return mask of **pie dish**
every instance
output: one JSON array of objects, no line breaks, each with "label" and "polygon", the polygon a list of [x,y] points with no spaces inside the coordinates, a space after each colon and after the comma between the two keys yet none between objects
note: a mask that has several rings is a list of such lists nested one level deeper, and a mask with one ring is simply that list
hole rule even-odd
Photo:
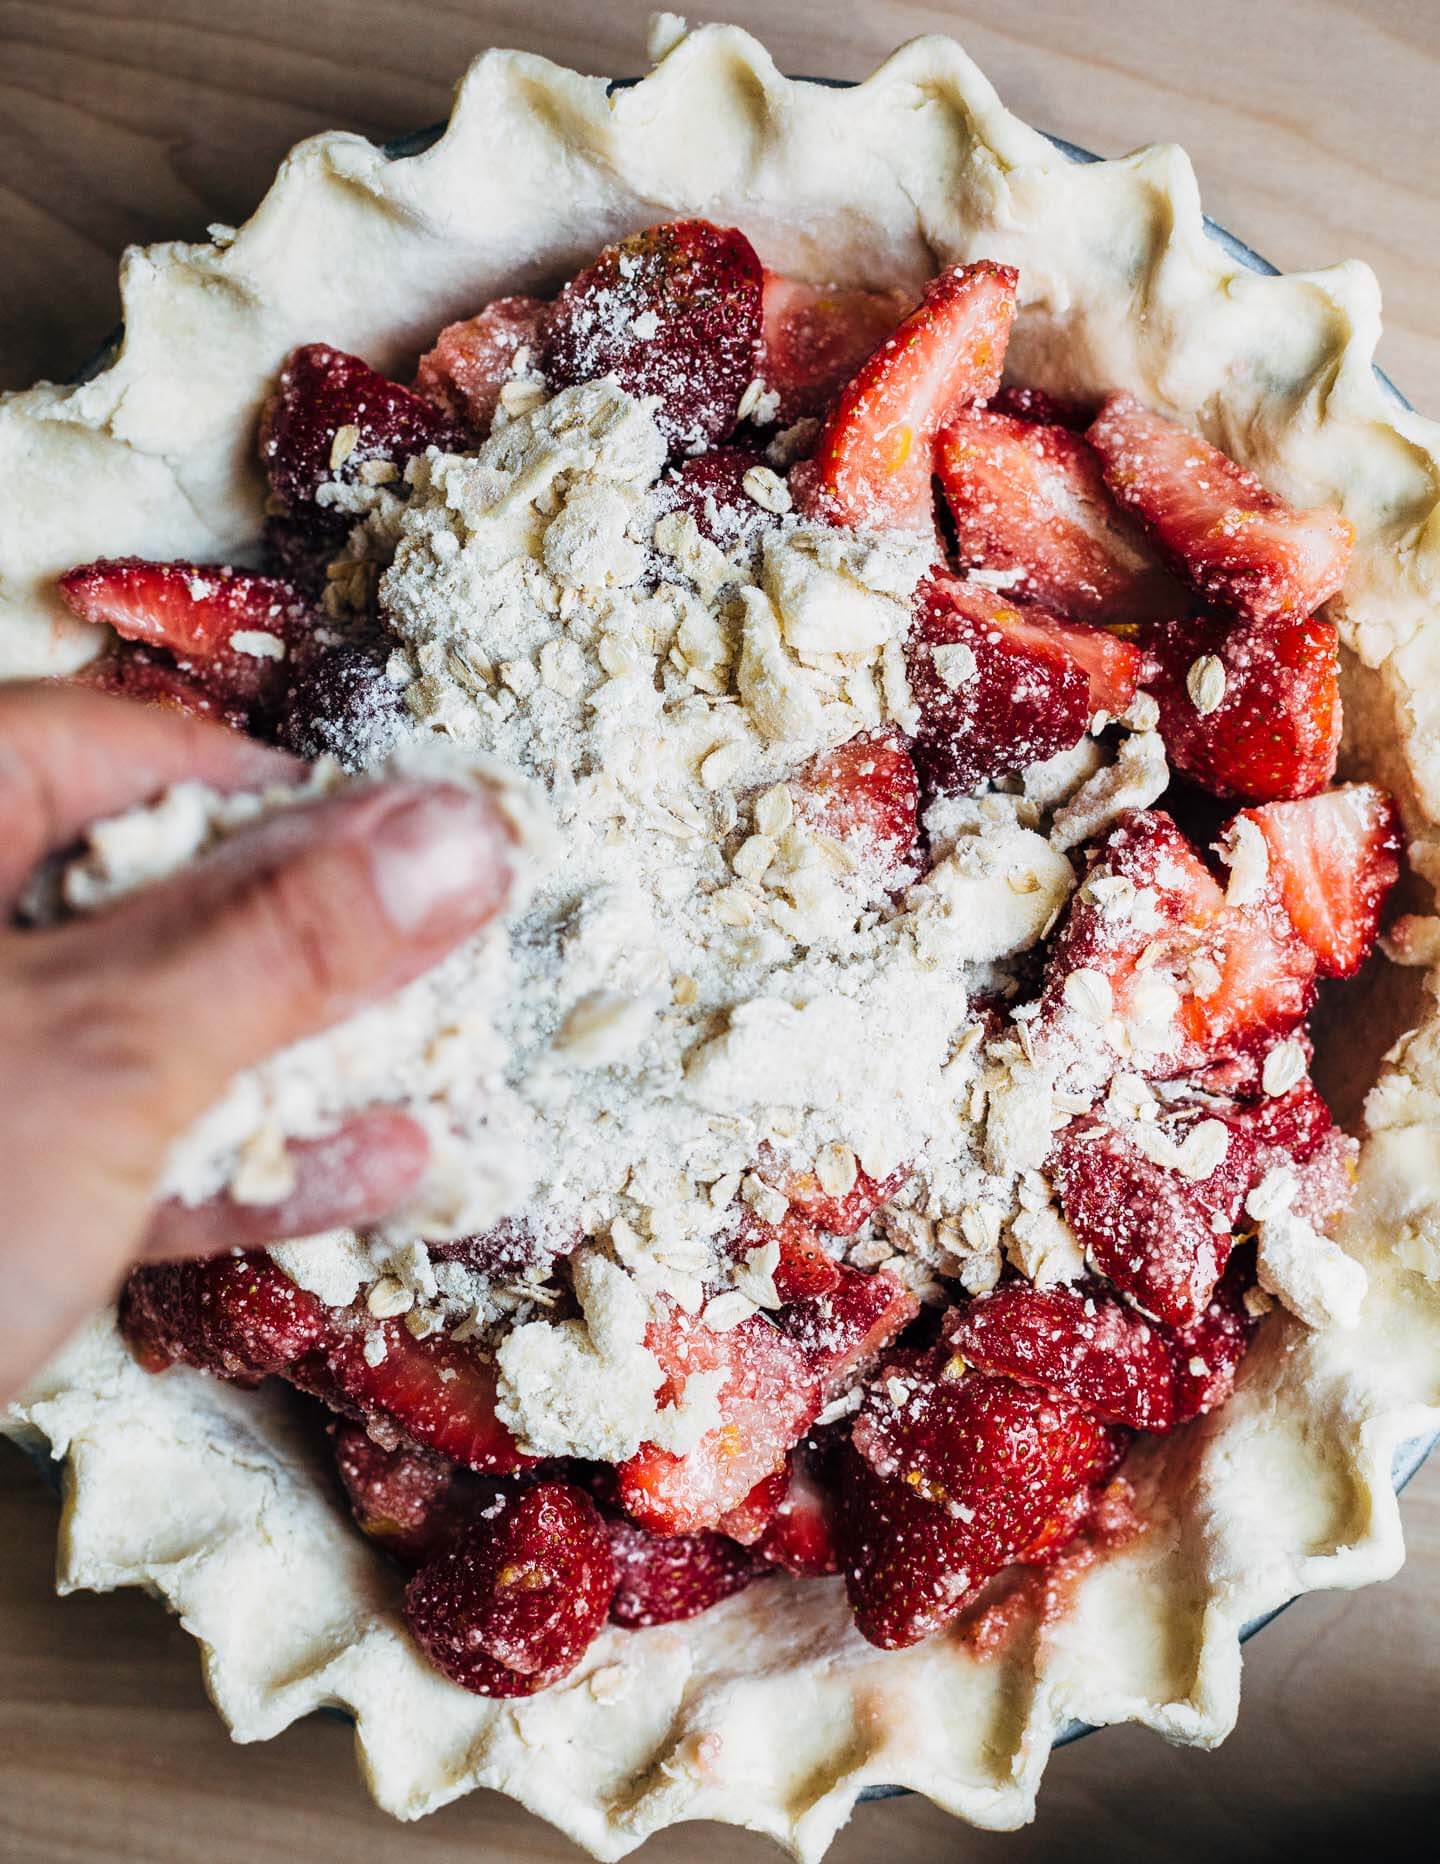
[{"label": "pie dish", "polygon": [[[323,341],[394,369],[481,302],[569,277],[607,240],[662,220],[743,223],[771,268],[842,285],[916,292],[942,267],[1015,266],[1023,282],[1007,363],[1015,380],[1063,398],[1119,390],[1204,432],[1295,507],[1343,510],[1356,536],[1343,596],[1330,606],[1347,649],[1345,777],[1383,782],[1400,800],[1415,873],[1430,878],[1436,808],[1428,609],[1435,593],[1434,430],[1387,399],[1370,371],[1379,299],[1363,267],[1266,280],[1238,272],[1206,241],[1189,167],[1171,150],[1078,170],[1005,111],[956,46],[919,40],[852,93],[790,83],[743,33],[711,27],[671,43],[653,75],[624,96],[530,58],[491,53],[471,71],[445,138],[425,155],[394,164],[355,137],[321,137],[297,150],[249,227],[208,247],[155,249],[126,261],[126,343],[110,369],[79,389],[38,388],[0,408],[0,451],[20,492],[0,524],[6,579],[0,662],[10,674],[74,669],[94,651],[52,593],[76,562],[118,553],[211,561],[253,548],[262,496],[250,448],[258,413],[293,348]],[[1233,1396],[1206,1420],[1132,1450],[1125,1469],[1145,1532],[1119,1538],[1073,1578],[1064,1612],[1025,1619],[987,1655],[951,1638],[878,1653],[849,1629],[835,1583],[769,1581],[681,1627],[604,1634],[572,1684],[511,1704],[464,1694],[426,1667],[398,1624],[395,1577],[353,1533],[316,1473],[315,1445],[275,1391],[252,1393],[179,1371],[148,1378],[104,1323],[65,1352],[17,1406],[10,1428],[68,1459],[63,1584],[149,1584],[170,1599],[203,1644],[211,1693],[240,1738],[260,1738],[324,1702],[354,1714],[362,1763],[382,1805],[413,1817],[478,1784],[501,1786],[607,1857],[677,1819],[715,1817],[770,1832],[800,1857],[817,1857],[865,1785],[903,1783],[986,1826],[1026,1818],[1053,1734],[1071,1721],[1136,1720],[1196,1744],[1220,1739],[1237,1708],[1239,1627],[1302,1590],[1382,1578],[1401,1558],[1389,1463],[1397,1444],[1434,1421],[1434,1040],[1424,967],[1435,958],[1432,922],[1410,918],[1395,935],[1413,964],[1351,985],[1340,1036],[1344,1075],[1371,1083],[1357,1195],[1340,1236],[1369,1286],[1349,1328],[1266,1315]]]}]

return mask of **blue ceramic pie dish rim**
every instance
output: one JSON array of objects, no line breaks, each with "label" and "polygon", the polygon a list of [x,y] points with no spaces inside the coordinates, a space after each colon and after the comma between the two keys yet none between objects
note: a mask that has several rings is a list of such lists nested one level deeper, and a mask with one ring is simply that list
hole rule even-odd
[{"label": "blue ceramic pie dish rim", "polygon": [[[1259,275],[1279,276],[1279,269],[1222,225],[1205,216],[1205,232],[1235,261]],[[1439,1432],[1407,1441],[1397,1448],[1392,1466],[1392,1482],[1397,1495],[1410,1483],[1440,1438]],[[390,159],[401,160],[423,153],[443,135],[447,124],[437,123],[384,142],[383,151]],[[77,374],[76,382],[89,380],[106,366],[118,344],[122,331],[118,326]],[[1050,143],[1072,161],[1087,165],[1104,159],[1096,153],[1059,136],[1043,132]],[[1249,1621],[1238,1634],[1241,1645],[1247,1642],[1288,1609],[1292,1599]],[[1093,1725],[1073,1721],[1056,1735],[1051,1746],[1060,1748],[1097,1731]],[[908,1795],[912,1789],[878,1784],[863,1789],[857,1798],[863,1802]],[[1374,374],[1399,405],[1409,410],[1412,405],[1385,373],[1376,366]],[[849,88],[854,81],[834,78],[803,78],[796,80],[834,88]],[[629,88],[640,80],[633,78],[611,80],[611,89]],[[38,1450],[34,1458],[53,1474],[56,1466]],[[350,1720],[343,1710],[321,1710]]]}]

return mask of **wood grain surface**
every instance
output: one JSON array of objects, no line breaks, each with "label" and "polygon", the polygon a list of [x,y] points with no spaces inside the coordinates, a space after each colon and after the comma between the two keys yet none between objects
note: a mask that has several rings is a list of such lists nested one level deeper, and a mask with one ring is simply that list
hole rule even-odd
[{"label": "wood grain surface", "polygon": [[[294,139],[333,124],[384,137],[443,116],[450,86],[471,55],[488,44],[520,45],[595,72],[630,73],[642,66],[645,0],[256,0],[228,9],[208,0],[0,0],[0,387],[73,372],[115,318],[114,263],[125,242],[189,235],[244,216]],[[1434,0],[1154,0],[1145,4],[1034,0],[946,6],[887,0],[737,0],[722,11],[757,28],[787,70],[860,77],[894,44],[923,30],[953,31],[1029,120],[1109,154],[1152,140],[1181,140],[1195,157],[1210,212],[1287,269],[1361,256],[1379,272],[1388,306],[1382,361],[1419,406],[1440,411],[1440,5]],[[504,1800],[480,1794],[411,1829],[386,1821],[363,1796],[342,1724],[315,1717],[261,1748],[232,1747],[204,1699],[193,1644],[155,1605],[133,1594],[56,1601],[50,1593],[55,1503],[19,1453],[1,1448],[0,1469],[0,1858],[20,1864],[250,1864],[274,1858],[320,1863],[578,1860],[574,1847]],[[1406,1495],[1409,1564],[1387,1587],[1303,1600],[1250,1647],[1239,1729],[1214,1756],[1174,1749],[1137,1730],[1106,1731],[1058,1754],[1050,1769],[1038,1823],[1019,1836],[973,1834],[915,1799],[863,1807],[833,1852],[834,1862],[1055,1864],[1099,1856],[1120,1864],[1206,1864],[1246,1858],[1436,1857],[1440,1788],[1440,1458]],[[760,1864],[774,1849],[747,1836],[696,1825],[651,1842],[645,1864],[716,1858]]]}]

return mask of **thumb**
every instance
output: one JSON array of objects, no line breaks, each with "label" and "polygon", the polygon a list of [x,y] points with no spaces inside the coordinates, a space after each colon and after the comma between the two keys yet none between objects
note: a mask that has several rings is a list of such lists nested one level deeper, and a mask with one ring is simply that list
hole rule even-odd
[{"label": "thumb", "polygon": [[93,918],[24,940],[39,1001],[81,990],[104,1038],[143,1058],[153,1096],[146,1112],[167,1139],[213,1102],[236,1073],[410,982],[491,918],[508,897],[514,852],[511,826],[489,793],[399,782],[292,810],[234,836],[199,864]]}]

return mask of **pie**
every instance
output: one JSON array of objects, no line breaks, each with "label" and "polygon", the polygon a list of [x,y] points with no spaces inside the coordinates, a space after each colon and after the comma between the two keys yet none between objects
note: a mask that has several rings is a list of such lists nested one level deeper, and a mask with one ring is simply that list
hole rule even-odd
[{"label": "pie", "polygon": [[[471,776],[512,768],[529,869],[506,925],[376,1012],[255,1070],[174,1149],[170,1193],[263,1197],[287,1147],[391,1088],[435,1141],[426,1194],[380,1229],[134,1272],[118,1303],[34,1380],[5,1427],[68,1462],[62,1585],[150,1585],[202,1640],[211,1695],[240,1738],[261,1738],[322,1703],[347,1709],[376,1798],[412,1818],[479,1784],[507,1790],[606,1858],[681,1818],[744,1823],[815,1859],[867,1785],[907,1785],[984,1826],[1027,1818],[1052,1739],[1071,1723],[1134,1720],[1209,1745],[1235,1718],[1242,1627],[1300,1591],[1384,1577],[1402,1553],[1389,1466],[1437,1404],[1435,921],[1420,910],[1434,863],[1435,436],[1371,372],[1379,298],[1363,267],[1273,279],[1240,272],[1206,236],[1191,173],[1174,149],[1078,168],[1006,112],[956,45],[925,38],[846,93],[784,79],[744,33],[663,34],[655,72],[626,93],[513,53],[478,60],[435,147],[400,161],[341,134],[302,144],[247,227],[126,259],[124,345],[93,380],[0,403],[4,675],[64,674],[260,733],[321,761],[303,795],[428,759]],[[101,823],[65,878],[70,909],[95,910],[226,835],[244,813],[195,794],[154,804],[143,840]]]}]

